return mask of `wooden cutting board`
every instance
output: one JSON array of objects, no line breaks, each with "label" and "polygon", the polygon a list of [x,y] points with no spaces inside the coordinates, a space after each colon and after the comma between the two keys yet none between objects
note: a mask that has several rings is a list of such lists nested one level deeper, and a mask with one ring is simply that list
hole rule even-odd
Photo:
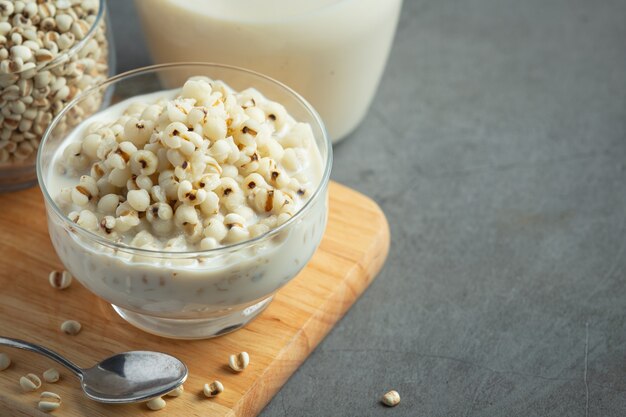
[{"label": "wooden cutting board", "polygon": [[[373,201],[355,191],[335,183],[330,184],[330,212],[327,230],[320,247],[306,268],[277,294],[270,306],[255,320],[241,330],[215,339],[192,341],[170,340],[144,333],[123,321],[108,304],[93,295],[76,282],[64,291],[53,290],[48,283],[49,271],[63,268],[49,241],[43,201],[38,188],[0,196],[0,335],[41,343],[67,356],[80,366],[89,367],[99,360],[118,352],[133,350],[157,350],[176,355],[188,365],[190,373],[183,396],[169,399],[161,415],[186,417],[233,416],[256,416],[366,288],[382,267],[389,249],[389,230],[385,216]],[[156,415],[143,404],[116,406],[98,404],[85,398],[76,379],[51,361],[31,353],[0,346],[0,352],[8,353],[14,362],[7,370],[0,372],[0,416],[46,416],[36,408],[40,391],[54,391],[62,396],[63,406],[52,414],[65,417],[82,416],[144,416]],[[37,393],[23,393],[18,383],[19,377],[28,373],[41,374],[52,365],[61,371],[62,379],[56,384],[45,384]],[[246,350],[251,356],[251,365],[241,374],[233,374],[227,366],[228,355]],[[219,378],[226,390],[216,398],[208,399],[201,394],[203,384]],[[83,331],[75,337],[60,333],[59,325],[66,319],[78,319],[83,325]]]}]

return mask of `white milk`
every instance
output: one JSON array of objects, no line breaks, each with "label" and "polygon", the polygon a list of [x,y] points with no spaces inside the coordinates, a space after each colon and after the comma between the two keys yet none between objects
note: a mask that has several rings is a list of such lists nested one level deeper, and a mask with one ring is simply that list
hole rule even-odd
[{"label": "white milk", "polygon": [[[317,248],[324,232],[327,219],[326,183],[317,198],[310,201],[303,214],[277,233],[272,233],[254,243],[244,243],[235,248],[210,251],[192,255],[159,252],[152,254],[127,248],[114,248],[76,230],[77,226],[69,225],[52,210],[48,210],[48,220],[51,239],[56,251],[66,268],[86,287],[109,302],[123,309],[161,319],[201,319],[221,316],[226,312],[252,306],[264,300],[297,274],[306,264]],[[155,102],[159,97],[173,98],[177,92],[172,90],[131,98],[93,116],[77,127],[58,149],[44,179],[46,189],[54,199],[61,188],[76,185],[79,177],[68,178],[57,169],[66,145],[83,137],[85,129],[94,121],[116,121],[132,101]],[[310,174],[315,190],[322,179],[322,163],[317,146],[313,143],[316,152],[311,154]]]},{"label": "white milk", "polygon": [[403,0],[136,0],[148,44],[154,60],[158,63],[189,61],[217,62],[252,69],[285,83],[303,96],[320,114],[334,142],[338,141],[354,130],[364,117],[379,83],[389,52]]}]

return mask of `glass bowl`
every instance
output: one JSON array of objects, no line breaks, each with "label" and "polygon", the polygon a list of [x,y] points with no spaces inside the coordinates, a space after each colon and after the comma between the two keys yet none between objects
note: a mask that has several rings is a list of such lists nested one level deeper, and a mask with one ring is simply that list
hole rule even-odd
[{"label": "glass bowl", "polygon": [[[98,10],[82,20],[89,26],[73,28],[60,34],[61,30],[55,26],[47,32],[39,31],[36,41],[20,27],[15,26],[4,36],[6,43],[0,42],[0,126],[0,192],[13,191],[35,185],[37,179],[35,170],[36,152],[43,134],[53,118],[60,113],[64,106],[82,91],[104,81],[114,70],[114,54],[112,38],[109,27],[105,0],[96,1]],[[32,54],[36,62],[19,62],[10,55],[9,49],[16,44],[11,38],[14,33],[17,37],[15,41],[39,49]],[[77,124],[100,105],[99,101],[94,107],[78,106],[73,109],[73,119],[67,118],[68,123]],[[41,9],[49,3],[39,4],[39,13],[24,19],[31,21],[36,18],[40,20],[46,13],[61,14],[64,10],[53,8]],[[59,49],[57,56],[47,54],[52,48]],[[48,17],[51,23],[55,17]],[[60,36],[65,36],[61,42]]]},{"label": "glass bowl", "polygon": [[[327,192],[332,160],[332,146],[321,120],[315,111],[301,96],[282,84],[258,73],[225,65],[197,63],[158,65],[132,71],[116,76],[78,96],[54,119],[44,135],[37,158],[37,173],[45,201],[49,231],[54,248],[66,268],[88,289],[111,304],[117,313],[131,324],[145,331],[170,338],[193,339],[213,337],[238,329],[255,317],[269,304],[276,291],[296,276],[309,260],[321,241],[327,221]],[[59,190],[49,190],[52,158],[57,150],[72,131],[83,126],[71,127],[64,121],[71,113],[73,108],[94,97],[111,94],[111,103],[106,103],[94,116],[118,102],[134,96],[180,87],[189,76],[205,76],[223,81],[236,90],[254,87],[267,97],[282,104],[295,119],[310,124],[323,162],[323,176],[317,188],[303,207],[287,222],[263,235],[247,241],[206,251],[170,252],[135,248],[109,240],[79,227],[65,216],[53,199]]]}]

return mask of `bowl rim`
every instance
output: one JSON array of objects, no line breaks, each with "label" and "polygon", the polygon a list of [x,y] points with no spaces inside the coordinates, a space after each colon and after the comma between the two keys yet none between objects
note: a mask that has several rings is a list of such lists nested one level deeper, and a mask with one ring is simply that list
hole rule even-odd
[{"label": "bowl rim", "polygon": [[[239,249],[271,238],[288,228],[303,216],[319,198],[327,194],[323,192],[328,186],[333,160],[333,152],[332,141],[320,116],[310,103],[292,89],[281,82],[258,72],[235,66],[216,63],[194,62],[182,62],[152,65],[131,70],[114,76],[83,91],[67,104],[63,109],[50,123],[43,135],[38,149],[36,161],[36,168],[38,184],[46,203],[46,212],[50,211],[49,207],[66,225],[90,240],[117,250],[150,256],[187,257],[207,256],[224,253],[229,253]],[[326,155],[322,177],[311,197],[303,205],[291,218],[281,225],[251,239],[207,250],[169,251],[141,248],[110,240],[86,229],[70,220],[61,210],[51,196],[45,184],[42,169],[43,152],[57,124],[72,108],[85,98],[99,90],[109,87],[120,81],[139,75],[159,72],[166,69],[172,69],[177,67],[186,68],[194,67],[211,68],[216,68],[239,72],[261,78],[281,88],[294,97],[312,117],[313,121],[317,123],[322,133],[322,141],[326,147]],[[80,122],[77,126],[81,125],[91,117],[91,115]]]}]

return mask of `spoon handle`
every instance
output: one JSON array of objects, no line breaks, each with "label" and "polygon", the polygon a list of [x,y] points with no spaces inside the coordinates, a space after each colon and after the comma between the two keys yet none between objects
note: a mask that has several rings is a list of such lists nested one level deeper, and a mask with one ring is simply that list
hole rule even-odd
[{"label": "spoon handle", "polygon": [[47,357],[57,362],[72,371],[77,376],[82,379],[83,373],[82,369],[70,361],[53,351],[42,346],[17,339],[2,337],[0,335],[0,345],[2,345],[25,350],[37,353]]}]

